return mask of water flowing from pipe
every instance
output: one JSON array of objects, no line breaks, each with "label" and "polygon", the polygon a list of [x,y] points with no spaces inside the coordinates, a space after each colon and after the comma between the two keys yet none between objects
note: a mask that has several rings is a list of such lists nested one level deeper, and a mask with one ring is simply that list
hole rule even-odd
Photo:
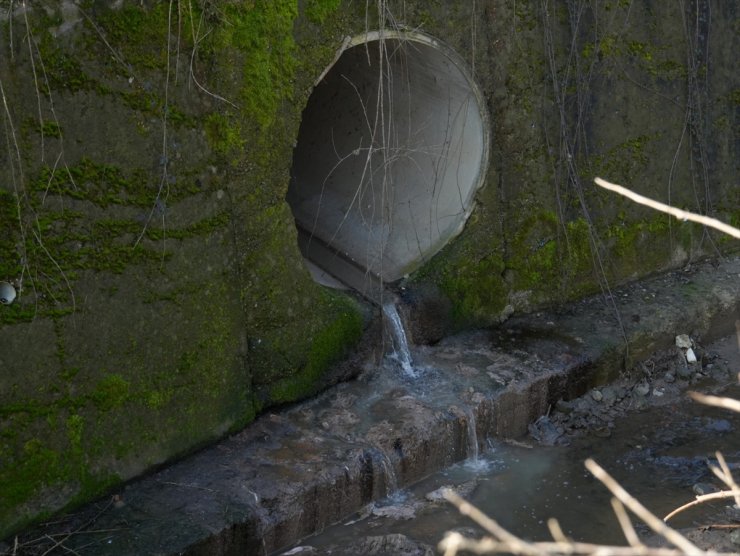
[{"label": "water flowing from pipe", "polygon": [[403,371],[409,376],[414,378],[417,376],[413,366],[413,363],[405,331],[397,309],[395,303],[385,303],[383,306],[383,312],[389,322],[393,343],[394,352],[392,356],[400,365]]}]

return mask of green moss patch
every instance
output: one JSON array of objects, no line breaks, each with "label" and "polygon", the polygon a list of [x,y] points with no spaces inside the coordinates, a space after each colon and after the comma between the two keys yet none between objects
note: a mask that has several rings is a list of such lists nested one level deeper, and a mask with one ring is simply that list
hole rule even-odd
[{"label": "green moss patch", "polygon": [[364,322],[356,306],[341,294],[330,294],[333,298],[332,303],[336,310],[336,315],[330,323],[319,330],[310,340],[310,347],[306,360],[301,370],[291,376],[278,381],[269,388],[269,404],[283,403],[305,398],[315,393],[320,385],[320,380],[331,366],[347,354],[350,348],[356,345],[360,338],[364,327]]}]

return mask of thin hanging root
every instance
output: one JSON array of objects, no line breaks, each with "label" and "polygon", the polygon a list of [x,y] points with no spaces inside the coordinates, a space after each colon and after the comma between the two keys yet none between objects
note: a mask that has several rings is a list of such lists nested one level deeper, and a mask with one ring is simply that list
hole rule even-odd
[{"label": "thin hanging root", "polygon": [[[134,243],[133,248],[137,247],[145,235],[161,199],[167,199],[169,195],[168,164],[169,166],[167,145],[168,135],[168,124],[169,96],[171,65],[171,50],[170,39],[172,24],[172,16],[173,0],[169,0],[168,13],[168,19],[166,51],[166,67],[164,97],[164,104],[162,120],[162,149],[161,153],[162,165],[162,173],[157,193],[147,218],[141,231]],[[162,255],[164,260],[166,237],[166,223],[165,214],[163,210],[162,215],[162,223],[164,231],[163,248]]]},{"label": "thin hanging root", "polygon": [[710,227],[717,229],[735,238],[740,239],[740,230],[713,218],[692,213],[651,199],[638,194],[622,186],[611,183],[598,177],[593,180],[598,186],[624,196],[637,203],[671,215],[680,220],[689,220]]}]

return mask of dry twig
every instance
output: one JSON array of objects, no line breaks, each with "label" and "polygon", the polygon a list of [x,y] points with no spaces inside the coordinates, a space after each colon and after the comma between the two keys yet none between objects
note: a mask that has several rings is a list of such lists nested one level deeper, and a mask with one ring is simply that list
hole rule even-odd
[{"label": "dry twig", "polygon": [[717,451],[715,455],[720,466],[719,468],[713,465],[709,465],[710,470],[732,491],[736,491],[735,500],[735,505],[740,507],[740,488],[735,481],[729,468],[721,452]]},{"label": "dry twig", "polygon": [[664,517],[663,520],[667,521],[676,515],[691,507],[695,506],[710,500],[735,497],[735,496],[740,495],[740,490],[732,490],[728,491],[722,491],[696,496],[696,499],[675,509]]},{"label": "dry twig", "polygon": [[[572,541],[564,537],[554,542],[527,542],[511,534],[490,518],[484,515],[480,510],[451,491],[446,491],[445,498],[456,506],[465,515],[469,516],[492,535],[481,539],[467,538],[456,532],[449,532],[437,547],[446,556],[455,556],[462,551],[478,554],[508,553],[517,555],[552,556],[560,554],[574,556],[585,555],[612,556],[678,556],[690,553],[681,548],[668,548],[648,547],[637,541],[634,546],[614,546]],[[698,554],[705,556],[724,554],[711,551],[704,552],[698,549]],[[554,535],[560,538],[562,532],[555,530]]]},{"label": "dry twig", "polygon": [[627,512],[622,503],[616,498],[611,498],[611,505],[627,541],[634,548],[642,550],[645,546],[640,540],[634,528]]},{"label": "dry twig", "polygon": [[592,459],[588,458],[585,463],[586,468],[605,486],[609,489],[616,498],[634,513],[642,520],[655,532],[663,537],[669,542],[687,554],[703,554],[702,550],[692,543],[682,535],[667,525],[646,508],[636,499],[625,490],[600,466]]},{"label": "dry twig", "polygon": [[736,400],[731,398],[707,395],[692,391],[687,394],[697,402],[716,407],[728,409],[740,413],[740,400]]},{"label": "dry twig", "polygon": [[640,195],[624,187],[607,181],[597,177],[594,182],[601,187],[624,196],[637,203],[671,215],[680,220],[688,220],[717,229],[740,240],[740,230],[713,218],[685,211]]}]

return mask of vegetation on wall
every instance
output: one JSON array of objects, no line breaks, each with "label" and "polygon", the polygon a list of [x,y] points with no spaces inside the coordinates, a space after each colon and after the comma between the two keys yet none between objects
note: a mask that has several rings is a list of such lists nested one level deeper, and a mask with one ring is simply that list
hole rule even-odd
[{"label": "vegetation on wall", "polygon": [[510,314],[601,290],[608,293],[611,284],[718,251],[725,245],[706,230],[626,207],[589,186],[594,173],[659,193],[653,196],[706,214],[722,210],[735,225],[740,219],[737,193],[712,162],[720,142],[713,134],[732,134],[732,121],[723,115],[738,108],[738,88],[710,91],[709,39],[712,31],[705,2],[686,1],[684,11],[665,14],[666,6],[620,1],[463,2],[296,0],[125,2],[115,10],[110,2],[83,0],[72,15],[62,13],[57,2],[41,3],[0,23],[0,109],[4,139],[0,154],[0,281],[11,281],[21,294],[14,304],[0,307],[0,336],[6,349],[0,361],[0,537],[37,517],[98,494],[110,486],[250,422],[259,410],[310,395],[324,385],[325,372],[357,342],[364,325],[357,306],[343,294],[328,294],[310,280],[298,253],[291,214],[284,200],[301,106],[346,35],[385,25],[426,29],[463,53],[485,92],[493,123],[492,167],[466,231],[411,279],[435,282],[453,302],[457,325],[487,324]]},{"label": "vegetation on wall", "polygon": [[[662,269],[706,255],[716,255],[726,241],[694,225],[672,222],[666,217],[630,207],[594,188],[593,177],[600,176],[630,184],[656,198],[702,213],[728,215],[727,188],[717,183],[709,185],[711,138],[708,115],[706,46],[710,35],[705,3],[689,1],[682,10],[645,6],[629,2],[540,2],[498,3],[478,7],[480,27],[468,28],[466,44],[478,45],[472,56],[491,56],[491,68],[476,63],[476,73],[489,94],[494,138],[489,186],[478,195],[478,206],[465,233],[417,276],[417,280],[436,280],[453,301],[459,324],[488,323],[505,317],[513,310],[524,310],[602,290],[607,296],[613,283],[640,276],[647,268]],[[700,85],[694,75],[706,76]],[[448,24],[461,25],[463,17]]]},{"label": "vegetation on wall", "polygon": [[[0,280],[12,281],[20,295],[12,305],[0,307],[0,337],[7,348],[0,357],[0,537],[44,515],[98,495],[112,485],[251,422],[258,409],[304,397],[322,385],[327,370],[358,338],[364,324],[355,305],[326,295],[302,267],[285,199],[291,135],[296,133],[300,110],[291,103],[299,55],[292,36],[299,9],[297,1],[222,3],[200,1],[127,3],[114,9],[101,2],[84,1],[63,13],[57,3],[25,11],[0,24],[0,56],[9,61],[0,68],[0,107],[4,139],[0,192]],[[339,4],[333,0],[305,4],[312,25],[330,19]],[[274,379],[293,386],[256,395],[255,379],[266,385],[277,362],[281,372]],[[249,338],[261,338],[272,349],[250,354]],[[307,308],[302,321],[292,311],[299,305]],[[310,60],[318,68],[327,61]]]}]

